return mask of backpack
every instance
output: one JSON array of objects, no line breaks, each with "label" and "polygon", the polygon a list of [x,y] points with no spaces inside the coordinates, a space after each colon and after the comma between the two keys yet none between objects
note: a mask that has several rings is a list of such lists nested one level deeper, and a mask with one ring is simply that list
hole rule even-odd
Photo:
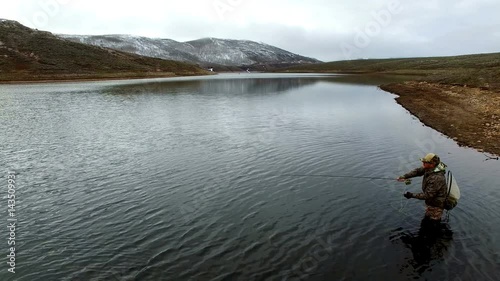
[{"label": "backpack", "polygon": [[453,209],[458,203],[458,201],[460,198],[460,191],[456,181],[451,172],[452,171],[448,171],[447,176],[447,181],[446,179],[447,185],[447,191],[444,204],[444,209],[449,210]]}]

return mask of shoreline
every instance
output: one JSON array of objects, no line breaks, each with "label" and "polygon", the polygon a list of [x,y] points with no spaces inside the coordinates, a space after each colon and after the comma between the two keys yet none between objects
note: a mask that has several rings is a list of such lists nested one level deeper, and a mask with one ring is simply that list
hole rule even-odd
[{"label": "shoreline", "polygon": [[396,101],[424,124],[440,132],[454,140],[461,146],[471,147],[481,152],[489,153],[497,156],[500,155],[500,93],[494,91],[472,87],[414,81],[381,85],[380,89],[399,96]]},{"label": "shoreline", "polygon": [[156,73],[149,75],[143,75],[125,74],[122,76],[92,76],[94,75],[82,76],[62,75],[61,74],[62,78],[45,77],[40,77],[40,79],[32,79],[10,80],[0,80],[0,85],[26,84],[49,83],[60,83],[83,82],[110,81],[121,80],[134,80],[143,79],[164,78],[185,77],[194,76],[198,76],[213,75],[210,73],[189,73],[180,75],[172,72],[163,72],[161,73]]}]

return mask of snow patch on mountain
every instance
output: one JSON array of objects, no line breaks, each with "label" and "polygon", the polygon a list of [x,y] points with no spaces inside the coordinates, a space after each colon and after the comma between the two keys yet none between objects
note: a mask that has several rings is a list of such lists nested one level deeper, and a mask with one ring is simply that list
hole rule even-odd
[{"label": "snow patch on mountain", "polygon": [[59,37],[76,42],[124,51],[146,56],[187,62],[207,64],[215,64],[233,66],[237,66],[259,64],[276,64],[285,63],[289,64],[316,63],[320,62],[319,60],[298,55],[270,45],[247,40],[238,40],[211,38],[206,38],[184,42],[180,42],[169,39],[153,38],[125,35],[58,35]]},{"label": "snow patch on mountain", "polygon": [[142,37],[127,35],[58,35],[59,37],[76,42],[103,47],[133,53],[140,55],[151,57],[181,61],[197,61],[197,58],[190,53],[192,48],[189,44],[183,43],[168,39]]}]

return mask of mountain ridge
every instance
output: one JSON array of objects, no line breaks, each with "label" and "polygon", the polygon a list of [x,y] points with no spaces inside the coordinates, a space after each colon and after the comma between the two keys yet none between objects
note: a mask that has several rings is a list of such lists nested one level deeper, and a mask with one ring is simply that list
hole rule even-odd
[{"label": "mountain ridge", "polygon": [[265,65],[274,66],[282,64],[285,66],[306,64],[321,63],[316,59],[295,54],[280,48],[261,42],[257,42],[250,40],[224,39],[212,37],[206,37],[198,39],[181,42],[166,38],[154,38],[123,34],[91,35],[76,35],[58,34],[59,37],[70,41],[135,53],[141,55],[165,59],[169,59],[194,63],[207,67],[215,65],[238,67],[265,66]]}]

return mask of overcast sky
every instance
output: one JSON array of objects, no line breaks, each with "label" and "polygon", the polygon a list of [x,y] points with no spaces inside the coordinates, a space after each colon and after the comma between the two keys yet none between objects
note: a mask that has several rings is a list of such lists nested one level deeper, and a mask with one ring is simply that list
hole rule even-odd
[{"label": "overcast sky", "polygon": [[160,0],[122,1],[32,0],[9,1],[3,0],[0,11],[0,18],[13,19],[27,26],[56,33],[77,34],[127,34],[174,39],[181,42],[206,37],[250,40],[267,43],[292,52],[326,61],[362,58],[380,58],[451,55],[477,53],[500,52],[500,0],[427,0],[423,1],[389,0],[237,0]]}]

